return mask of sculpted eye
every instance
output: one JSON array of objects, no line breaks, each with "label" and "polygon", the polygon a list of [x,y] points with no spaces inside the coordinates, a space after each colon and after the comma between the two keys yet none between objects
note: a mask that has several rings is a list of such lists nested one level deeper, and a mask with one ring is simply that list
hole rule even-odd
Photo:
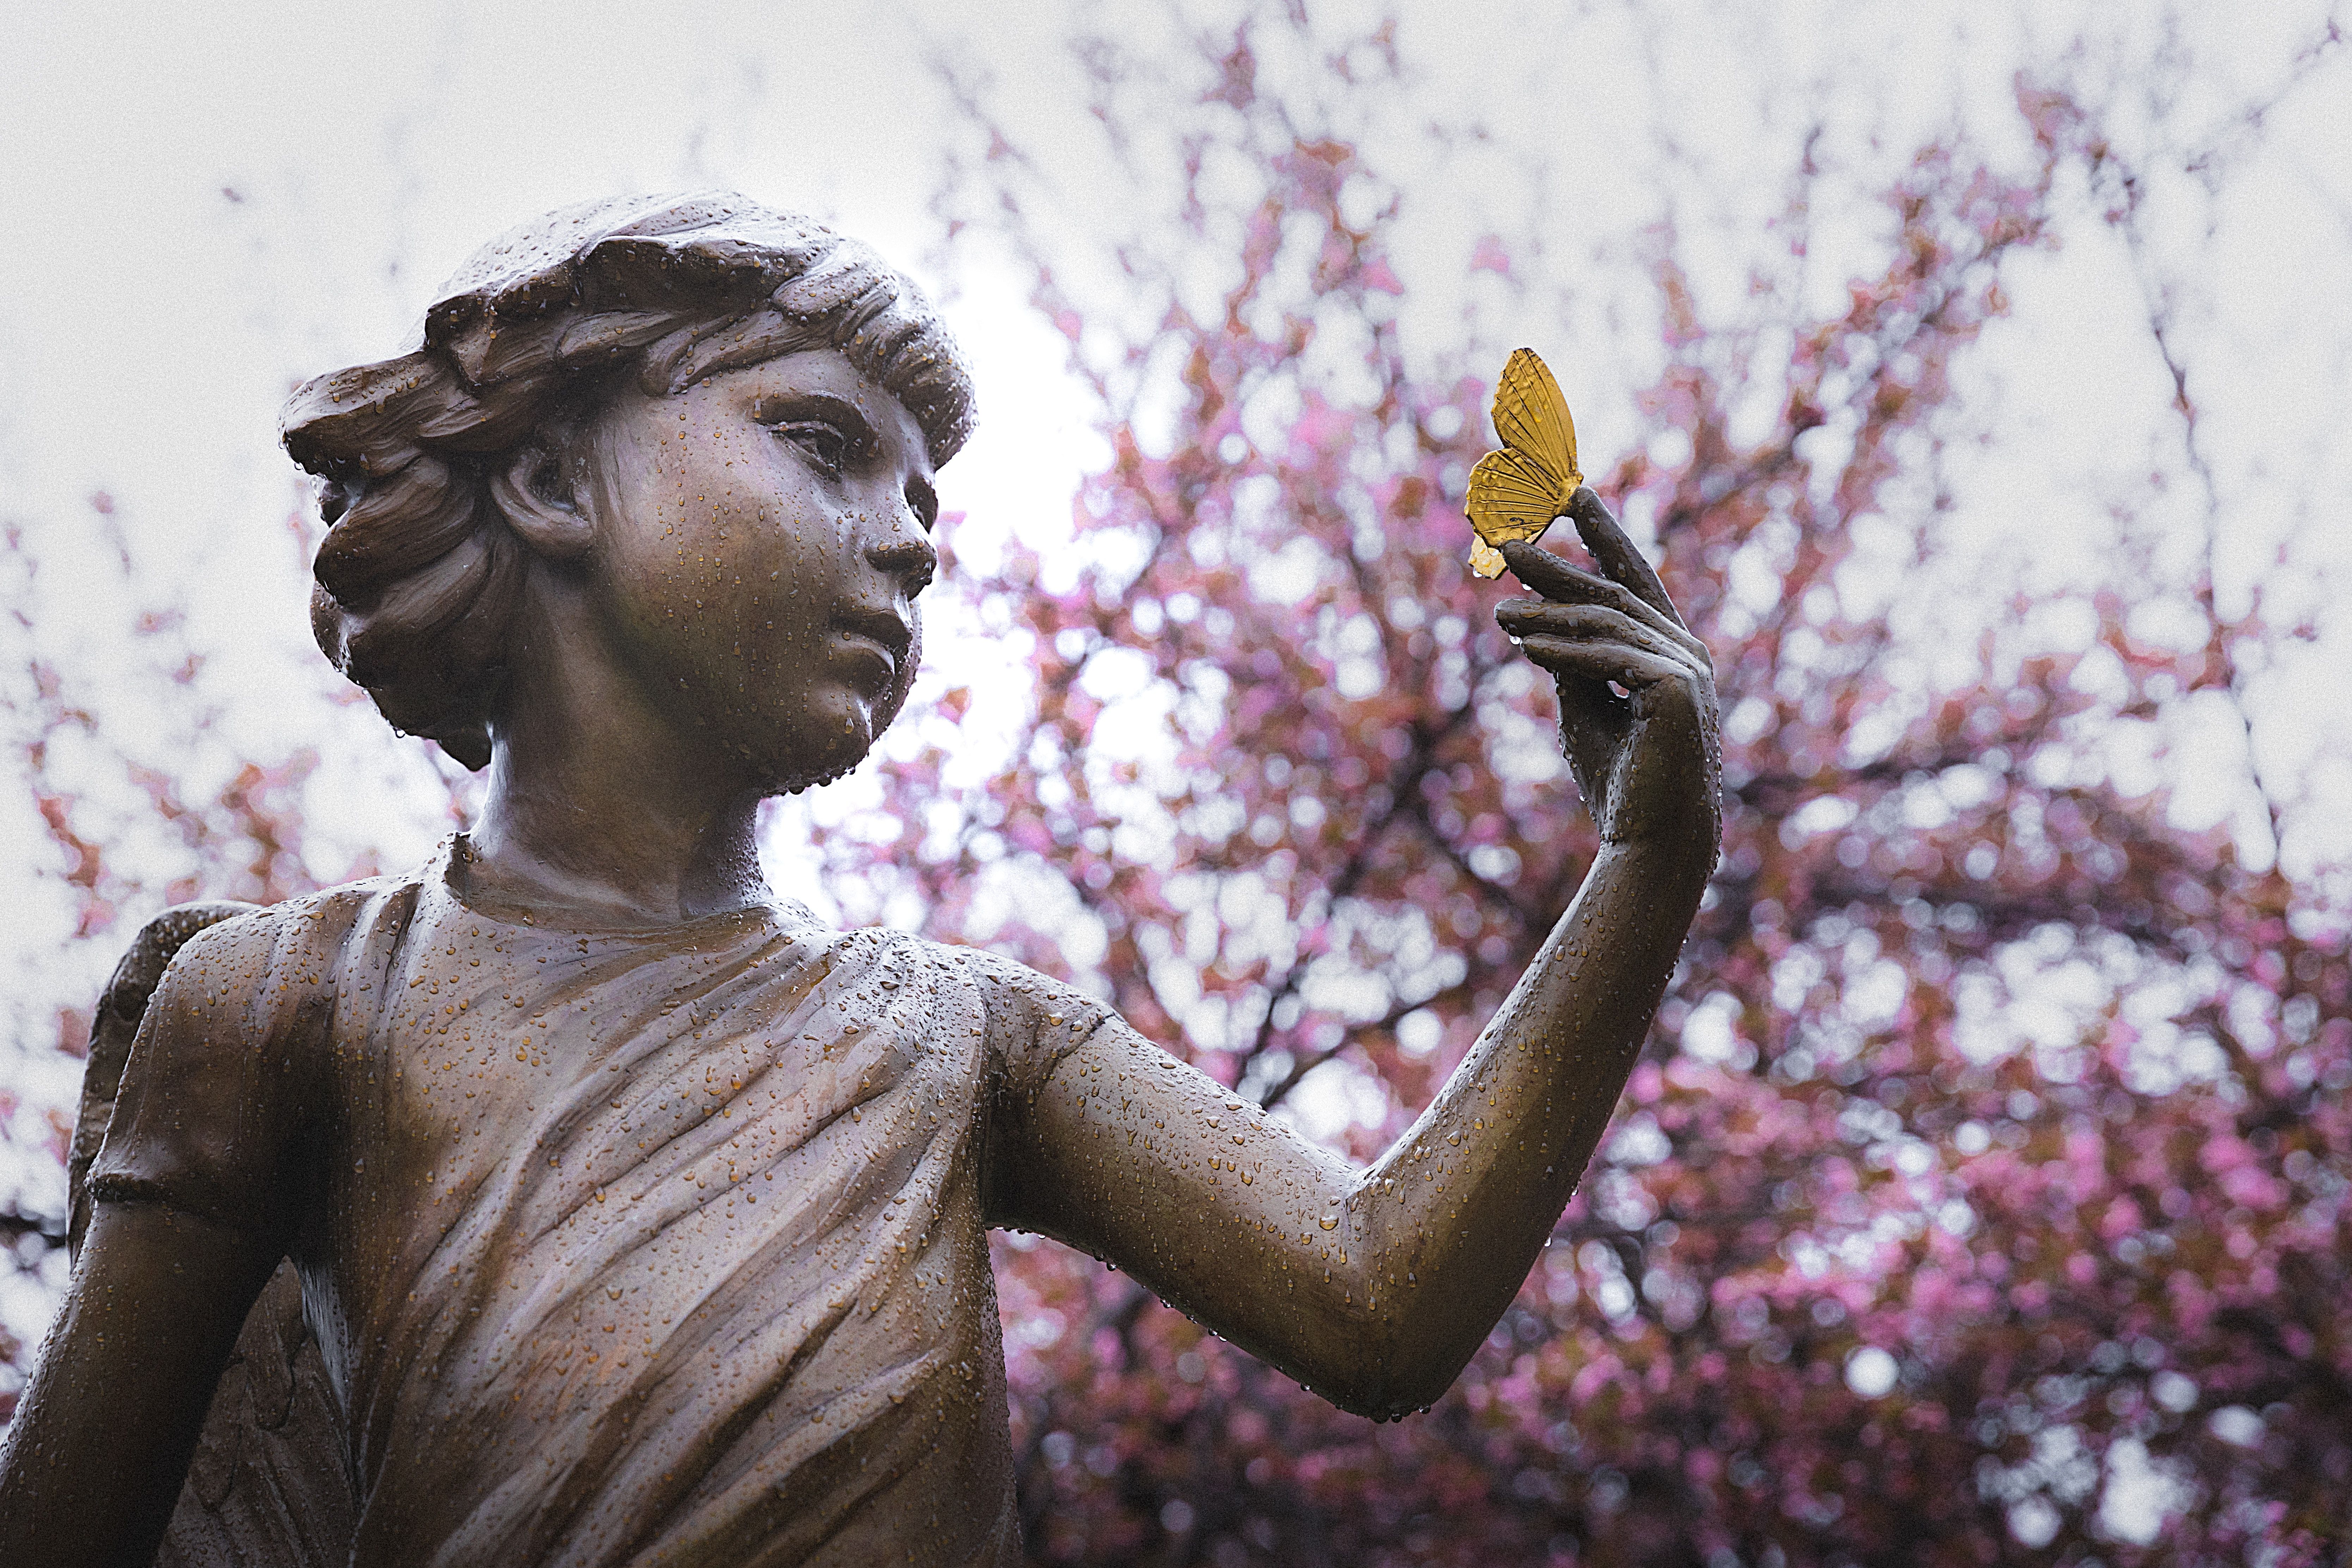
[{"label": "sculpted eye", "polygon": [[776,426],[777,434],[797,445],[821,468],[828,474],[838,475],[850,457],[851,442],[844,433],[831,424],[820,421],[788,421]]}]

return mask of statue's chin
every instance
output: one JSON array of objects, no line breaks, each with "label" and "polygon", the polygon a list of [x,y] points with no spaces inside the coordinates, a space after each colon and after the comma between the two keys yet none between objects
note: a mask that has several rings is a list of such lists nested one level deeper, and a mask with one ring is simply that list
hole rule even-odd
[{"label": "statue's chin", "polygon": [[803,757],[783,765],[772,767],[760,793],[764,796],[786,796],[831,783],[851,773],[870,752],[870,745],[860,745],[853,750],[840,748],[821,762]]},{"label": "statue's chin", "polygon": [[761,794],[768,795],[788,795],[832,783],[854,771],[867,756],[902,709],[907,694],[903,687],[892,690],[881,702],[859,714],[864,722],[851,725],[846,732],[814,754],[812,748],[776,761],[767,770],[769,780]]}]

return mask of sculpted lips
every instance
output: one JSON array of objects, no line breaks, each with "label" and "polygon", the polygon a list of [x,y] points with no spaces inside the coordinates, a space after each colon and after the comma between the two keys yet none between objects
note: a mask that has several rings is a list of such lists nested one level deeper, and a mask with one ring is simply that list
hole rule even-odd
[{"label": "sculpted lips", "polygon": [[911,631],[904,621],[888,610],[852,612],[836,618],[833,628],[843,650],[874,664],[885,684],[896,679],[911,644]]}]

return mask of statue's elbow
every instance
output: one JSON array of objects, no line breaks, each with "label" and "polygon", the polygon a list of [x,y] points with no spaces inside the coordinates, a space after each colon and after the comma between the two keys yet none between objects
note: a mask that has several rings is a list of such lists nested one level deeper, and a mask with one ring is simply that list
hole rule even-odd
[{"label": "statue's elbow", "polygon": [[1377,1421],[1392,1421],[1430,1409],[1451,1387],[1466,1363],[1452,1363],[1441,1367],[1413,1366],[1366,1367],[1343,1384],[1322,1391],[1328,1402],[1348,1413]]},{"label": "statue's elbow", "polygon": [[1380,1421],[1396,1420],[1428,1409],[1449,1391],[1484,1338],[1472,1340],[1465,1347],[1457,1347],[1412,1331],[1416,1324],[1391,1321],[1380,1324],[1359,1342],[1354,1354],[1341,1358],[1341,1364],[1318,1390],[1329,1403],[1351,1414]]}]

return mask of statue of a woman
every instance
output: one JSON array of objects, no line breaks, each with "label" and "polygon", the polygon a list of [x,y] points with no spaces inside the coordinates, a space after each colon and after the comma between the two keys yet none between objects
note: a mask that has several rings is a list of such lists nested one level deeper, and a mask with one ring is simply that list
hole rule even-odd
[{"label": "statue of a woman", "polygon": [[0,1563],[121,1565],[166,1559],[480,1567],[1014,1563],[1019,1555],[989,1227],[1040,1230],[1124,1268],[1200,1321],[1354,1412],[1399,1416],[1442,1394],[1525,1279],[1603,1130],[1712,866],[1718,824],[1710,665],[1650,571],[1588,489],[1570,510],[1601,574],[1515,543],[1509,563],[1542,596],[1506,605],[1502,622],[1559,682],[1564,736],[1603,847],[1549,941],[1432,1106],[1376,1165],[1354,1170],[1141,1038],[1101,1004],[1003,959],[886,931],[834,931],[762,884],[752,838],[758,803],[851,769],[899,710],[919,658],[919,594],[934,572],[932,477],[971,427],[970,385],[952,342],[908,284],[857,243],[733,196],[609,201],[555,213],[482,251],[428,313],[416,353],[313,380],[287,406],[285,444],[326,485],[312,621],[322,646],[394,721],[490,773],[480,822],[426,866],[262,910],[190,911],[158,922],[110,991],[94,1066],[77,1272],[0,1461]]}]

